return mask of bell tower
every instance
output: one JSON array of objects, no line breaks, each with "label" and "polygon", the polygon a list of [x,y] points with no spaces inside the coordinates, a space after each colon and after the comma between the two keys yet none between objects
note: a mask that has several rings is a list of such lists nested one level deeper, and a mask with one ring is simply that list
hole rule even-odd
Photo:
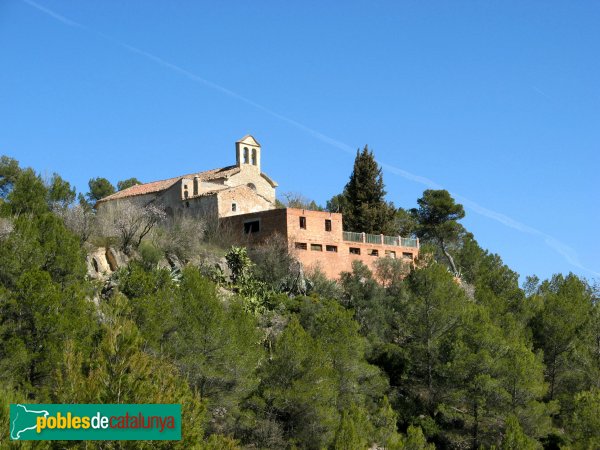
[{"label": "bell tower", "polygon": [[236,142],[236,165],[241,168],[255,168],[260,173],[261,151],[261,146],[252,135],[246,135],[240,140]]}]

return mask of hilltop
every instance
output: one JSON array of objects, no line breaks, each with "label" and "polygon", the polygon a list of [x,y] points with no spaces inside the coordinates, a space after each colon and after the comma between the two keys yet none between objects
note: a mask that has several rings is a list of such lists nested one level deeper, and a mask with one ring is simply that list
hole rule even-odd
[{"label": "hilltop", "polygon": [[[411,265],[388,257],[373,270],[358,261],[333,281],[317,269],[305,271],[284,240],[274,238],[249,248],[238,244],[214,222],[171,217],[141,208],[115,218],[101,219],[91,203],[94,191],[76,201],[75,191],[58,174],[45,181],[35,171],[3,156],[0,165],[0,393],[0,439],[8,440],[8,403],[182,403],[183,441],[152,444],[153,448],[328,448],[335,449],[518,448],[594,448],[599,446],[600,314],[597,289],[571,273],[541,281],[531,276],[521,288],[517,275],[496,256],[481,248],[473,235],[460,224],[465,212],[446,191],[425,191],[414,210],[402,210],[385,201],[383,180],[372,189],[352,187],[367,152],[360,152],[348,186],[325,207],[341,209],[351,219],[344,226],[352,232],[359,226],[369,233],[385,233],[385,226],[402,227],[402,235],[421,238],[420,255]],[[60,443],[69,448],[100,448],[96,443]],[[379,180],[376,165],[365,178]],[[370,192],[379,200],[356,200]],[[147,448],[141,441],[132,448]],[[288,199],[286,207],[299,207]]]}]

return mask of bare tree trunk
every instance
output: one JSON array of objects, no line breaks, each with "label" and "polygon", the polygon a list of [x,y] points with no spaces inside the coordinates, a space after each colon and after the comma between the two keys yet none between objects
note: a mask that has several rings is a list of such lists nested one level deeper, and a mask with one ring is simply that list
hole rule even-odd
[{"label": "bare tree trunk", "polygon": [[459,274],[457,269],[453,258],[447,250],[445,244],[443,240],[440,240],[440,245],[443,252],[450,264],[453,272],[455,276],[458,276]]}]

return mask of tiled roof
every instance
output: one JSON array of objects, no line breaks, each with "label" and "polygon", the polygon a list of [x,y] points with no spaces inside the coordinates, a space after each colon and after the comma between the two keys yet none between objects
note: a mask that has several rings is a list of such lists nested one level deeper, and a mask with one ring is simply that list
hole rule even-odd
[{"label": "tiled roof", "polygon": [[192,179],[197,176],[199,177],[200,181],[208,181],[223,178],[227,178],[239,172],[240,168],[236,166],[230,166],[222,168],[214,169],[202,172],[189,174],[163,180],[140,184],[128,188],[103,198],[97,202],[100,203],[105,201],[114,200],[157,192],[163,191],[169,188],[179,181],[184,178],[188,178]]}]

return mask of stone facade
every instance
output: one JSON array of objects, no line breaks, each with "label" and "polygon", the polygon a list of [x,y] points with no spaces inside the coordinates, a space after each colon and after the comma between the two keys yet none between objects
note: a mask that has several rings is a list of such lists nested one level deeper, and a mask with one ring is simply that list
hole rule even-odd
[{"label": "stone facade", "polygon": [[104,210],[117,209],[127,204],[136,204],[140,206],[155,204],[165,209],[168,215],[188,215],[207,218],[220,218],[241,214],[272,209],[275,207],[275,189],[278,185],[261,171],[261,145],[249,134],[235,144],[236,165],[181,176],[164,180],[136,185],[106,197],[97,202],[96,207],[100,213]]},{"label": "stone facade", "polygon": [[230,233],[237,232],[238,240],[241,244],[251,245],[258,244],[269,236],[278,234],[286,239],[290,249],[305,268],[319,266],[326,276],[332,279],[338,279],[341,271],[352,271],[352,261],[361,261],[374,271],[376,261],[383,257],[400,258],[412,265],[419,252],[418,240],[402,238],[397,236],[370,235],[362,233],[349,233],[343,231],[341,214],[309,210],[286,208],[240,215],[221,219],[222,226]]}]

